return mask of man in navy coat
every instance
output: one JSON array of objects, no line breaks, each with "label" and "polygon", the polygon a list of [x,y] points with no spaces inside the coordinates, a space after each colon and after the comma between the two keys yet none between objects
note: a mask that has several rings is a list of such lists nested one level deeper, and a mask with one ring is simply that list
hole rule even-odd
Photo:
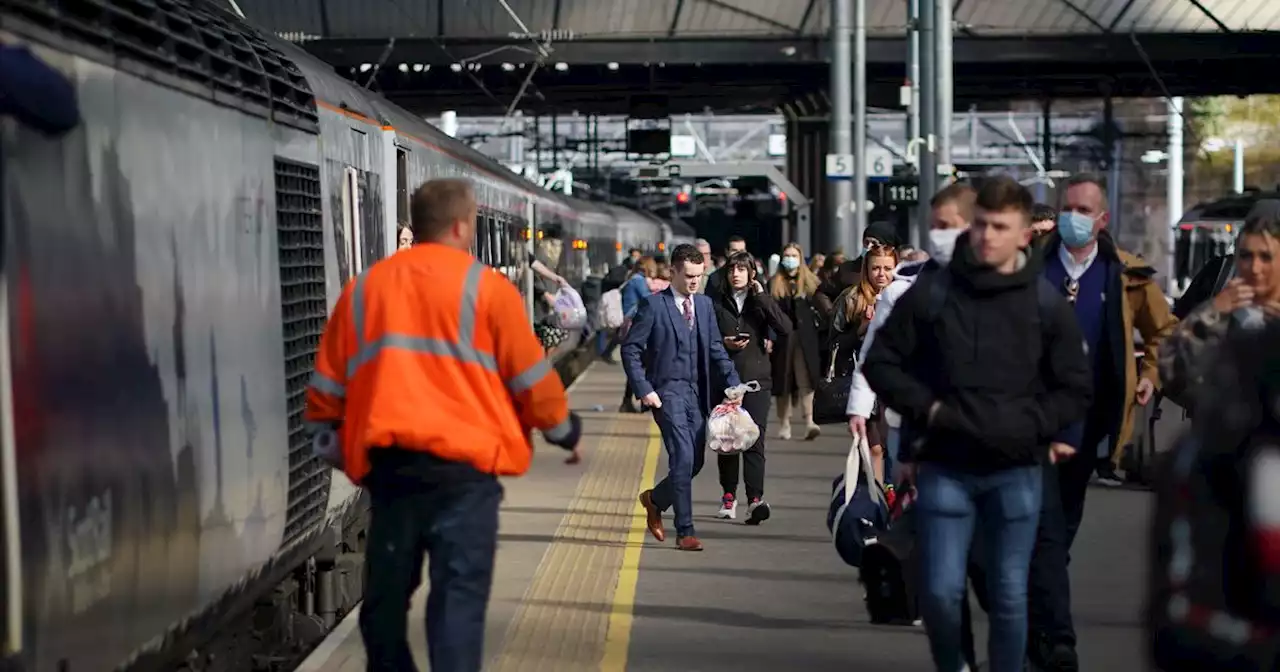
[{"label": "man in navy coat", "polygon": [[649,531],[659,541],[666,539],[661,513],[674,506],[677,535],[676,546],[678,550],[699,551],[704,547],[695,535],[692,514],[692,479],[704,466],[706,422],[712,408],[712,399],[721,399],[724,390],[711,390],[712,366],[731,388],[741,382],[724,346],[711,299],[698,293],[708,259],[692,245],[681,244],[671,254],[672,277],[669,289],[642,299],[620,352],[630,388],[646,407],[652,408],[668,454],[669,475],[651,489],[641,493],[639,499],[646,511]]}]

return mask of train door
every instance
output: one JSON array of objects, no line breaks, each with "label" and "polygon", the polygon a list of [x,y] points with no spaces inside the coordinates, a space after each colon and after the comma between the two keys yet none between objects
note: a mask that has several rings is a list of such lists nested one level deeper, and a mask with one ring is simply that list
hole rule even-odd
[{"label": "train door", "polygon": [[21,543],[18,502],[16,446],[13,418],[13,395],[10,351],[9,298],[8,277],[0,266],[0,552],[0,650],[0,667],[4,667],[5,661],[21,652],[23,640],[22,623],[24,601],[22,591]]},{"label": "train door", "polygon": [[351,261],[349,267],[352,278],[363,272],[365,265],[363,250],[363,242],[360,201],[361,191],[359,187],[359,170],[348,166],[344,171],[342,200],[343,204],[342,221],[344,235],[348,248],[346,252]]},{"label": "train door", "polygon": [[396,172],[397,224],[408,224],[410,218],[409,214],[410,192],[408,182],[408,152],[405,148],[396,146]]}]

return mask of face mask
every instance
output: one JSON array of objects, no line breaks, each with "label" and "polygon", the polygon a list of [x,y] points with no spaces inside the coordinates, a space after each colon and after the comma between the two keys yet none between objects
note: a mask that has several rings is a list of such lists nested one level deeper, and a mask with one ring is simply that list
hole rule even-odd
[{"label": "face mask", "polygon": [[929,231],[930,256],[939,263],[945,265],[951,260],[958,237],[964,233],[967,229],[934,229]]},{"label": "face mask", "polygon": [[1070,248],[1081,248],[1090,242],[1093,236],[1094,219],[1085,214],[1074,212],[1064,212],[1059,215],[1057,228],[1064,244]]},{"label": "face mask", "polygon": [[787,270],[796,270],[799,265],[799,259],[795,257],[788,257],[790,256],[781,258],[780,265]]}]

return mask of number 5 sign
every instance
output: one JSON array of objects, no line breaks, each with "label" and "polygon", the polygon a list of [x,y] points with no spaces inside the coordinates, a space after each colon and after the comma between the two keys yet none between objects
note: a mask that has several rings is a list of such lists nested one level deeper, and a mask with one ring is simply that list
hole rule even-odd
[{"label": "number 5 sign", "polygon": [[[889,151],[882,148],[867,148],[865,156],[865,168],[867,177],[873,179],[884,179],[892,176],[894,164],[893,157]],[[851,155],[829,154],[826,157],[826,177],[831,180],[845,180],[854,178],[855,157]]]}]

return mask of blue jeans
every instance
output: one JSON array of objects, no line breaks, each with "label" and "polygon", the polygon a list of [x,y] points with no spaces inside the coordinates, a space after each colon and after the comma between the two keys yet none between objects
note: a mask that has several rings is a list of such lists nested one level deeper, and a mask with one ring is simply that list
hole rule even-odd
[{"label": "blue jeans", "polygon": [[893,485],[892,474],[892,467],[896,464],[898,460],[901,435],[899,428],[892,427],[888,427],[885,440],[884,453],[884,481],[886,485]]},{"label": "blue jeans", "polygon": [[420,585],[424,555],[430,556],[429,571],[430,590],[426,607],[426,629],[430,670],[444,672],[480,672],[483,664],[485,625],[496,550],[499,510],[504,490],[495,477],[485,476],[461,481],[432,484],[367,483],[372,509],[366,549],[366,596],[359,619],[370,672],[416,672],[407,640],[407,613],[412,595]]},{"label": "blue jeans", "polygon": [[920,610],[928,632],[932,656],[938,672],[958,672],[965,665],[962,650],[962,600],[966,600],[967,565],[976,524],[982,526],[990,626],[988,650],[990,672],[1021,672],[1026,651],[1028,620],[1027,590],[1029,570],[1041,505],[1043,480],[1040,466],[1017,467],[985,474],[972,474],[925,462],[919,466],[916,483],[919,495],[916,504],[921,575]]},{"label": "blue jeans", "polygon": [[677,535],[682,537],[695,535],[692,510],[692,482],[705,464],[706,420],[693,385],[686,383],[672,383],[657,391],[663,405],[653,412],[667,451],[669,474],[652,489],[652,502],[661,512],[673,507]]}]

